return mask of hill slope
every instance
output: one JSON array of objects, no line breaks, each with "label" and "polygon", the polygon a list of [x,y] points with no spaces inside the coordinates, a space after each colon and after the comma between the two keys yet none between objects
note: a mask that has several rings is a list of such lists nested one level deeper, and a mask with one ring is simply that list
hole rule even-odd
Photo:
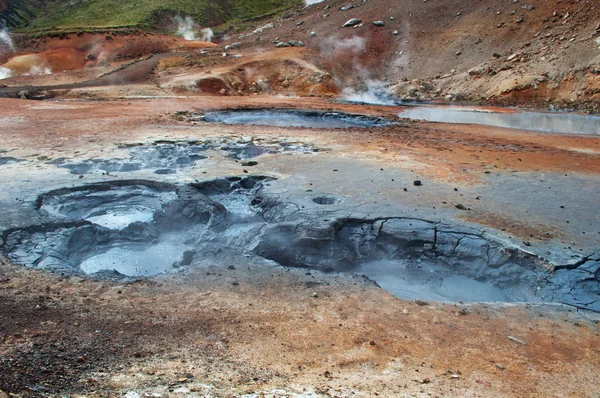
[{"label": "hill slope", "polygon": [[[283,10],[303,2],[299,0],[147,0],[122,0],[118,1],[104,0],[89,1],[85,0],[60,0],[52,2],[44,8],[47,1],[41,0],[21,0],[8,3],[7,0],[0,0],[1,21],[6,20],[5,24],[14,27],[21,25],[26,31],[94,28],[151,26],[156,24],[162,16],[189,15],[196,21],[205,25],[217,25],[235,19],[242,19],[251,18]],[[4,2],[7,6],[1,7]],[[41,13],[37,11],[43,9]]]}]

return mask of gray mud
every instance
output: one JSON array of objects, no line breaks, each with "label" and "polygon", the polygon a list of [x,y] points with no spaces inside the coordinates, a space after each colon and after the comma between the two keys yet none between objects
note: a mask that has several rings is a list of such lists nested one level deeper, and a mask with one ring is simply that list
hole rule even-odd
[{"label": "gray mud", "polygon": [[2,250],[11,260],[26,266],[55,271],[112,278],[150,276],[162,273],[177,272],[200,263],[218,263],[228,258],[244,256],[282,266],[337,272],[364,274],[395,295],[410,299],[475,302],[559,302],[600,312],[600,257],[589,256],[571,264],[553,265],[538,257],[512,246],[476,228],[407,217],[336,217],[335,209],[343,205],[345,199],[332,195],[315,196],[305,208],[280,198],[270,186],[278,184],[273,178],[260,176],[222,178],[185,185],[179,185],[137,180],[105,182],[52,191],[39,196],[35,205],[44,223],[5,230],[2,235]]},{"label": "gray mud", "polygon": [[373,127],[380,127],[392,124],[392,121],[383,118],[338,112],[317,111],[311,110],[283,110],[261,109],[248,110],[242,109],[236,109],[232,110],[210,112],[203,115],[192,115],[191,120],[199,120],[207,122],[213,122],[229,124],[260,125],[265,126],[288,127],[321,128],[331,129],[350,128],[356,127],[360,128]]},{"label": "gray mud", "polygon": [[198,162],[209,158],[207,151],[220,150],[226,156],[236,160],[245,160],[255,158],[265,154],[275,154],[289,151],[310,153],[317,150],[307,145],[287,142],[261,143],[250,141],[241,140],[221,142],[212,141],[200,142],[162,142],[151,145],[135,145],[128,148],[129,157],[125,159],[88,159],[81,162],[68,163],[62,158],[53,160],[47,163],[70,170],[72,174],[82,175],[87,174],[106,174],[130,172],[141,170],[153,170],[156,175],[175,174],[184,169],[196,166]]},{"label": "gray mud", "polygon": [[16,158],[12,157],[0,156],[0,165],[15,164],[22,162],[24,161],[21,159]]}]

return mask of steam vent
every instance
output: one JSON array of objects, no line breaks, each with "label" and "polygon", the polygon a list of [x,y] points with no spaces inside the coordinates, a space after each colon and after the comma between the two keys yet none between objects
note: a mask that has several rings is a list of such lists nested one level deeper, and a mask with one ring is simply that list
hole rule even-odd
[{"label": "steam vent", "polygon": [[106,1],[0,1],[0,397],[166,397],[289,398],[354,397],[598,397],[600,364],[600,7],[594,1],[356,0]]}]

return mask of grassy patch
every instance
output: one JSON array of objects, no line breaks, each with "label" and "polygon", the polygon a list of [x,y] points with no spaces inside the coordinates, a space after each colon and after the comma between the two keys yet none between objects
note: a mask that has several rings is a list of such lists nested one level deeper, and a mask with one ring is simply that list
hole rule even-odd
[{"label": "grassy patch", "polygon": [[20,30],[27,32],[57,30],[92,29],[119,27],[142,27],[147,28],[154,25],[161,15],[189,15],[197,22],[203,25],[212,26],[219,25],[229,21],[247,19],[270,13],[282,11],[296,5],[302,4],[302,0],[58,0],[49,5],[42,16],[32,21],[28,26]]}]

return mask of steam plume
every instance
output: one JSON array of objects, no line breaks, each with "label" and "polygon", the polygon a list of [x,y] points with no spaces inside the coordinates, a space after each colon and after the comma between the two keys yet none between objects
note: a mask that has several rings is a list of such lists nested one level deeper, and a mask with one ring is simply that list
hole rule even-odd
[{"label": "steam plume", "polygon": [[181,36],[186,40],[190,41],[195,40],[195,33],[193,29],[194,23],[193,19],[189,15],[182,19],[179,15],[174,18],[178,25],[178,29],[177,34]]},{"label": "steam plume", "polygon": [[10,69],[3,67],[0,66],[0,80],[4,79],[9,78],[12,76],[12,72]]},{"label": "steam plume", "polygon": [[209,42],[211,42],[214,35],[214,33],[212,29],[210,28],[206,28],[201,30],[202,37],[202,41]]},{"label": "steam plume", "polygon": [[7,28],[5,27],[4,27],[0,29],[0,41],[4,42],[13,52],[15,49],[14,44]]},{"label": "steam plume", "polygon": [[342,94],[342,98],[346,101],[380,105],[395,105],[394,101],[390,99],[386,91],[386,87],[384,83],[378,80],[372,80],[365,77],[364,82],[366,86],[366,90],[358,91],[348,87],[343,89]]}]

